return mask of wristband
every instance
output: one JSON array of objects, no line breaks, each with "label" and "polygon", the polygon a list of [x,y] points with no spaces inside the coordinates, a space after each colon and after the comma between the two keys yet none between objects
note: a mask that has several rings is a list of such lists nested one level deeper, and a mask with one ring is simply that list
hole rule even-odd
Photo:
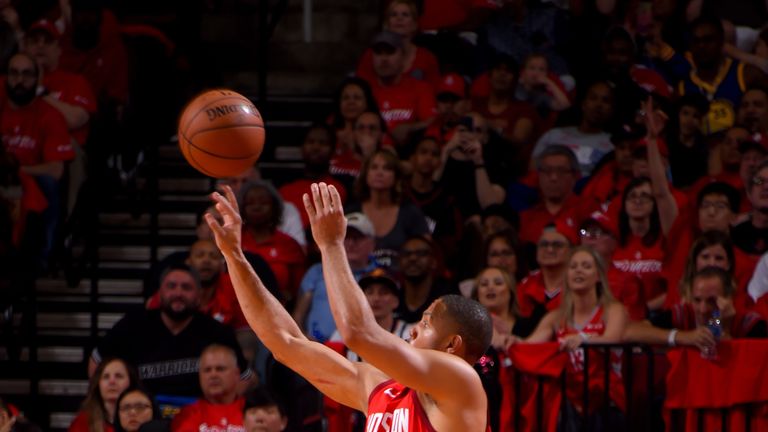
[{"label": "wristband", "polygon": [[675,338],[678,331],[677,329],[673,329],[669,331],[668,338],[667,337],[668,346],[672,347],[676,347],[676,343]]}]

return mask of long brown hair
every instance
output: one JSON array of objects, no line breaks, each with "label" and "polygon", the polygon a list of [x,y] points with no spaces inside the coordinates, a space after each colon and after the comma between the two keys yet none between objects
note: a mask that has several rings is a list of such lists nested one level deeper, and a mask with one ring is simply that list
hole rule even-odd
[{"label": "long brown hair", "polygon": [[504,269],[499,267],[490,266],[482,269],[476,276],[474,286],[470,295],[472,299],[479,302],[478,294],[481,275],[490,269],[494,269],[499,271],[508,287],[510,292],[510,299],[508,307],[508,311],[513,318],[517,319],[519,316],[519,310],[516,281],[510,273]]},{"label": "long brown hair", "polygon": [[[606,265],[602,258],[593,248],[586,246],[579,246],[572,249],[568,261],[568,266],[570,266],[570,262],[574,255],[580,252],[588,253],[594,260],[599,276],[596,286],[598,304],[604,307],[616,302],[607,280],[606,269]],[[560,308],[561,315],[565,320],[567,324],[573,322],[573,296],[572,291],[568,284],[568,278],[566,274],[565,280],[563,296]]]},{"label": "long brown hair", "polygon": [[393,204],[400,204],[402,195],[402,184],[403,173],[399,159],[391,150],[379,149],[374,152],[364,161],[358,177],[354,185],[357,198],[361,204],[371,198],[371,191],[367,181],[367,176],[371,168],[372,163],[375,158],[380,156],[384,159],[386,169],[394,171],[394,183],[390,191],[391,199]]},{"label": "long brown hair", "polygon": [[104,422],[112,423],[115,419],[107,419],[107,414],[104,401],[100,391],[100,381],[106,367],[110,364],[117,361],[121,362],[124,366],[127,372],[129,379],[129,388],[138,384],[139,380],[138,374],[134,368],[121,358],[108,358],[101,361],[91,377],[89,381],[88,391],[85,399],[82,404],[81,409],[87,416],[88,426],[89,432],[104,432]]},{"label": "long brown hair", "polygon": [[735,259],[733,242],[728,234],[718,231],[707,231],[694,241],[687,258],[684,273],[680,281],[679,286],[680,299],[685,302],[689,301],[694,277],[698,272],[697,263],[698,256],[706,249],[713,246],[721,246],[726,253],[729,264],[727,272],[733,275],[735,267]]}]

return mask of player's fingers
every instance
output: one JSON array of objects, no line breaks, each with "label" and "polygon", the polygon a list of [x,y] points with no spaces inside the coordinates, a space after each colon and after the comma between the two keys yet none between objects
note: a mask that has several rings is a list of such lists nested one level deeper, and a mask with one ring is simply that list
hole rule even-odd
[{"label": "player's fingers", "polygon": [[224,230],[214,216],[210,213],[206,213],[204,217],[208,225],[213,232],[217,237],[224,235]]},{"label": "player's fingers", "polygon": [[320,192],[321,196],[323,205],[322,210],[325,214],[332,210],[332,204],[327,184],[323,182],[319,183]]},{"label": "player's fingers", "polygon": [[238,206],[237,199],[235,195],[230,186],[226,185],[225,184],[222,188],[222,189],[227,200],[233,209],[236,209]]},{"label": "player's fingers", "polygon": [[309,195],[308,193],[304,193],[302,197],[305,209],[310,219],[310,221],[314,220],[314,219],[316,215],[316,211],[313,205]]},{"label": "player's fingers", "polygon": [[322,215],[323,209],[319,187],[318,183],[313,183],[311,186],[312,196],[316,214],[318,215]]},{"label": "player's fingers", "polygon": [[341,198],[339,193],[335,186],[331,185],[329,187],[329,191],[331,198],[331,202],[334,210],[339,211],[341,211],[342,207]]},{"label": "player's fingers", "polygon": [[217,192],[212,192],[211,197],[216,203],[215,207],[219,212],[223,218],[235,216],[236,212],[235,211],[228,201],[224,196]]}]

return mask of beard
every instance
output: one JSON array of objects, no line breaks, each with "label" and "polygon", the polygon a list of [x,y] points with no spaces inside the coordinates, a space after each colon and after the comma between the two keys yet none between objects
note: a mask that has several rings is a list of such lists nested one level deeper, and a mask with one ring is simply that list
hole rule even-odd
[{"label": "beard", "polygon": [[25,106],[29,104],[33,101],[36,96],[37,85],[36,84],[30,88],[25,87],[21,84],[16,84],[15,86],[11,86],[6,80],[6,93],[9,99],[17,106],[21,107]]},{"label": "beard", "polygon": [[180,310],[176,310],[172,308],[171,301],[163,302],[161,303],[160,311],[164,314],[174,322],[180,322],[185,320],[189,318],[196,312],[197,309],[186,303],[184,308]]}]

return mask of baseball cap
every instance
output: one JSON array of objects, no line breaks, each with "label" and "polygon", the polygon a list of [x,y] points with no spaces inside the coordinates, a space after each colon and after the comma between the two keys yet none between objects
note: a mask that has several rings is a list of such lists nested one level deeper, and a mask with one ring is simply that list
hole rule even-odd
[{"label": "baseball cap", "polygon": [[615,224],[609,216],[602,212],[597,211],[594,212],[586,219],[582,223],[580,227],[581,231],[582,231],[592,226],[597,226],[603,231],[609,234],[615,238],[619,237],[618,236],[617,228]]},{"label": "baseball cap", "polygon": [[738,150],[742,154],[746,153],[750,151],[756,151],[763,155],[768,154],[768,150],[764,146],[757,142],[752,140],[747,140],[739,143]]},{"label": "baseball cap", "polygon": [[379,267],[364,275],[358,283],[362,289],[365,289],[369,286],[377,283],[385,286],[395,295],[399,295],[400,289],[399,283],[396,280],[385,268]]},{"label": "baseball cap", "polygon": [[568,218],[566,219],[562,218],[558,218],[552,223],[548,225],[544,228],[544,231],[553,230],[558,233],[564,236],[568,240],[571,245],[577,245],[579,240],[578,235],[574,226],[573,225],[573,221]]},{"label": "baseball cap", "polygon": [[351,228],[356,230],[362,234],[368,237],[375,237],[375,230],[371,222],[368,217],[364,214],[360,212],[354,212],[346,215],[347,223],[348,228]]},{"label": "baseball cap", "polygon": [[625,123],[618,127],[612,132],[610,140],[615,145],[616,145],[622,142],[629,141],[633,142],[638,140],[644,137],[646,133],[645,128],[641,126],[628,123]]},{"label": "baseball cap", "polygon": [[455,96],[459,99],[464,99],[466,96],[466,82],[461,75],[454,73],[450,73],[443,76],[438,84],[436,91],[436,94],[438,98],[446,95]]},{"label": "baseball cap", "polygon": [[403,49],[404,45],[403,38],[400,34],[385,30],[377,34],[373,39],[371,43],[371,47],[373,48],[384,45],[392,48],[399,49]]},{"label": "baseball cap", "polygon": [[52,21],[46,19],[42,19],[37,21],[32,24],[28,30],[28,35],[35,33],[45,33],[51,37],[55,40],[58,40],[62,34],[60,32]]}]

